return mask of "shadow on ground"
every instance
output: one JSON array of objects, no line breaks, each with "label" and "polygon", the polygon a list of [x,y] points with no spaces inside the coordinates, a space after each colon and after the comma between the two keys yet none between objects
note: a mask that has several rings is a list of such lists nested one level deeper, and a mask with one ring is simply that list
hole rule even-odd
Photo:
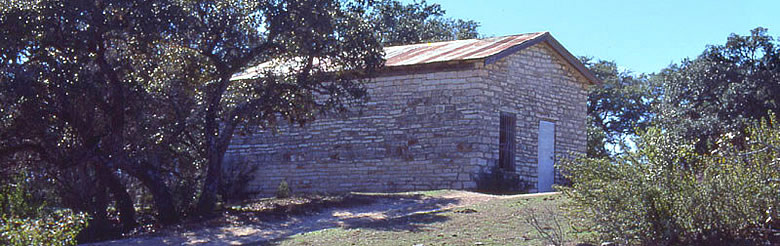
[{"label": "shadow on ground", "polygon": [[439,215],[442,209],[458,206],[462,201],[457,198],[430,197],[418,194],[402,194],[378,195],[350,194],[345,196],[282,200],[267,202],[259,201],[226,209],[223,215],[213,219],[184,226],[178,230],[152,235],[107,242],[97,243],[92,245],[271,245],[283,241],[296,234],[305,233],[331,228],[347,228],[351,229],[362,228],[392,231],[416,231],[429,224],[449,220],[446,216]]}]

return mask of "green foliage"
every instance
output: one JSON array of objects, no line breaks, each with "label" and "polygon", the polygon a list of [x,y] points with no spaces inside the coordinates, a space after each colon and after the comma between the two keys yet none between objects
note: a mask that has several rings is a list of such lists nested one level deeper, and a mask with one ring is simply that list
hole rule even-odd
[{"label": "green foliage", "polygon": [[657,124],[666,131],[681,135],[688,140],[695,140],[698,153],[705,153],[718,147],[717,139],[723,134],[729,133],[738,136],[734,140],[737,144],[744,143],[745,129],[753,121],[766,117],[768,111],[780,112],[780,47],[774,39],[768,35],[766,28],[756,28],[747,36],[732,34],[724,45],[710,45],[703,53],[693,60],[684,59],[680,65],[673,65],[657,74],[653,79],[663,85],[664,96],[655,110],[659,116]]},{"label": "green foliage", "polygon": [[611,153],[606,149],[606,145],[616,145],[625,137],[633,136],[638,131],[647,127],[652,117],[651,106],[655,100],[657,93],[647,76],[643,75],[635,75],[628,71],[620,71],[616,63],[602,60],[594,61],[588,58],[580,58],[586,66],[603,84],[593,86],[589,92],[587,104],[588,108],[588,120],[589,126],[587,130],[588,138],[587,153],[589,157],[607,157]]},{"label": "green foliage", "polygon": [[[67,207],[91,213],[110,227],[116,221],[107,221],[108,204],[116,203],[124,230],[135,226],[134,205],[139,201],[153,202],[139,207],[155,207],[160,223],[173,223],[199,194],[204,212],[213,210],[220,184],[223,156],[236,129],[253,126],[272,127],[280,119],[304,124],[325,112],[345,110],[349,104],[361,102],[366,93],[360,79],[383,65],[382,50],[360,2],[327,0],[249,1],[215,0],[211,1],[141,0],[129,1],[44,0],[40,1],[4,1],[0,7],[0,138],[0,162],[3,171],[13,166],[35,165],[59,182],[63,189],[58,192]],[[232,76],[262,62],[296,60],[283,69],[257,71],[260,76],[231,81]],[[130,199],[129,188],[150,193],[153,199]]]},{"label": "green foliage", "polygon": [[64,209],[52,212],[36,218],[7,216],[5,214],[0,220],[0,244],[7,245],[74,245],[77,243],[75,239],[77,234],[86,226],[88,218],[85,213],[75,213],[69,210]]},{"label": "green foliage", "polygon": [[291,197],[292,193],[291,189],[290,189],[289,185],[286,180],[282,180],[277,188],[276,193],[276,197],[279,198],[287,198]]},{"label": "green foliage", "polygon": [[28,191],[24,181],[24,176],[20,175],[12,184],[5,184],[0,187],[0,211],[2,215],[25,217],[36,217],[42,215],[44,204],[35,204],[32,194]]},{"label": "green foliage", "polygon": [[751,242],[765,242],[772,240],[771,229],[779,229],[777,208],[780,204],[780,148],[780,126],[772,114],[772,120],[757,124],[748,130],[748,150],[742,151],[728,143],[732,140],[727,137],[721,138],[722,148],[707,154],[696,154],[695,144],[676,135],[653,128],[648,129],[637,142],[637,148],[616,155],[613,160],[590,158],[584,158],[562,165],[568,178],[573,182],[573,187],[562,187],[562,192],[573,201],[568,205],[573,213],[584,215],[589,219],[578,225],[599,232],[604,240],[621,242],[627,244],[661,245]]},{"label": "green foliage", "polygon": [[[186,170],[194,164],[182,153],[189,150],[174,140],[181,134],[181,127],[173,127],[176,117],[169,117],[178,106],[169,102],[181,95],[188,95],[184,86],[167,86],[157,79],[162,64],[174,63],[161,55],[161,41],[172,25],[167,18],[180,9],[170,1],[71,1],[44,0],[40,1],[4,1],[0,11],[0,33],[13,42],[0,42],[0,64],[0,110],[5,117],[0,124],[0,164],[4,169],[11,166],[28,166],[40,171],[37,175],[46,175],[59,183],[58,195],[63,204],[50,204],[92,213],[94,219],[104,219],[110,198],[115,201],[125,228],[135,226],[134,206],[121,179],[129,174],[141,181],[151,190],[166,190],[166,186],[160,177],[175,177],[169,173],[164,175],[161,170]],[[178,213],[169,210],[158,214],[176,217]],[[161,192],[160,198],[170,197],[167,192]]]},{"label": "green foliage", "polygon": [[75,213],[66,209],[51,211],[46,207],[44,203],[33,197],[28,182],[29,175],[20,175],[11,183],[7,183],[0,186],[0,240],[0,244],[5,245],[76,245],[75,236],[86,226],[87,216],[83,213]]},{"label": "green foliage", "polygon": [[594,158],[606,158],[611,156],[611,152],[607,148],[607,133],[602,129],[596,126],[595,126],[593,117],[587,116],[588,125],[586,129],[587,138],[586,149],[586,156]]},{"label": "green foliage", "polygon": [[415,1],[405,5],[401,2],[396,0],[382,0],[374,3],[369,17],[377,32],[382,43],[389,46],[394,45],[415,44],[425,42],[446,41],[453,40],[477,38],[479,34],[477,30],[479,23],[472,20],[453,19],[444,17],[445,13],[439,4],[427,4],[425,0],[419,2]]}]

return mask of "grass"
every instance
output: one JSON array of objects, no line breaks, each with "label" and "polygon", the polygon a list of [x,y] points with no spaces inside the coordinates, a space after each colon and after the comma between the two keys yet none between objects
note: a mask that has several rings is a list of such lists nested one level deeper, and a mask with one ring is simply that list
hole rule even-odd
[{"label": "grass", "polygon": [[[423,213],[354,225],[321,230],[299,234],[272,242],[271,245],[545,245],[550,244],[524,219],[533,214],[539,219],[544,229],[556,228],[551,224],[550,213],[559,213],[558,208],[564,199],[559,194],[541,197],[497,199],[465,207]],[[572,233],[567,218],[559,216],[563,223],[562,229],[568,233],[569,245],[575,245],[571,242],[582,241],[588,236]]]},{"label": "grass", "polygon": [[[588,242],[593,235],[572,232],[568,219],[558,209],[567,200],[559,195],[515,196],[488,196],[467,192],[447,190],[432,191],[393,193],[355,193],[336,195],[313,195],[251,200],[227,206],[224,211],[213,217],[186,221],[176,226],[165,228],[154,235],[137,235],[117,243],[117,245],[181,245],[207,242],[211,245],[241,244],[252,245],[407,245],[551,245],[551,241],[541,236],[539,230],[551,232],[560,227],[566,236],[568,246],[579,242]],[[528,223],[529,218],[536,218],[538,222],[535,227]],[[554,218],[561,222],[559,227],[553,223]],[[452,207],[457,204],[472,204],[465,206]]]}]

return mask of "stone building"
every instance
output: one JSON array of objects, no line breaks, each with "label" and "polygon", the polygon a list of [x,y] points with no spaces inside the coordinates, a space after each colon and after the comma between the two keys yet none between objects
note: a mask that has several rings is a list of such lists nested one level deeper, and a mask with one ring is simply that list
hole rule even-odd
[{"label": "stone building", "polygon": [[539,192],[551,191],[551,184],[564,182],[554,166],[555,161],[574,153],[584,153],[586,146],[586,103],[588,86],[600,82],[547,32],[541,32],[501,37],[453,41],[389,47],[385,48],[387,62],[385,70],[366,85],[371,101],[358,110],[360,114],[320,119],[305,126],[282,126],[275,132],[261,132],[247,136],[235,136],[226,156],[226,163],[256,164],[261,166],[250,188],[267,195],[274,192],[282,180],[286,180],[293,192],[339,192],[352,191],[383,192],[436,189],[483,189],[500,188]]}]

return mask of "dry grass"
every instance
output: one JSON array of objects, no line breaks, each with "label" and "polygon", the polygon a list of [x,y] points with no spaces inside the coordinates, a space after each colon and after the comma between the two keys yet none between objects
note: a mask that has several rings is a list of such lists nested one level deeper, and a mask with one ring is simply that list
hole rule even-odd
[{"label": "dry grass", "polygon": [[[303,233],[269,242],[269,245],[453,245],[545,245],[549,244],[525,219],[528,215],[524,211],[532,210],[537,211],[557,211],[563,199],[558,194],[540,197],[524,197],[491,199],[487,201],[463,207],[439,210],[383,220],[378,220],[367,223]],[[563,230],[567,233],[569,244],[584,240],[585,235],[572,233],[569,227],[564,226]],[[568,224],[568,219],[562,218],[564,224]],[[550,218],[550,216],[540,216],[539,218]]]},{"label": "dry grass", "polygon": [[[529,211],[557,211],[564,198],[558,195],[500,196],[460,191],[440,190],[436,191],[397,193],[360,193],[337,196],[310,196],[279,199],[262,199],[229,206],[218,216],[204,220],[194,220],[154,233],[111,242],[103,242],[95,245],[411,245],[546,245],[550,244],[527,222]],[[570,242],[584,241],[578,235],[569,233],[570,228],[563,226]],[[551,216],[539,216],[542,225]],[[558,217],[564,225],[568,223],[568,218]]]}]

